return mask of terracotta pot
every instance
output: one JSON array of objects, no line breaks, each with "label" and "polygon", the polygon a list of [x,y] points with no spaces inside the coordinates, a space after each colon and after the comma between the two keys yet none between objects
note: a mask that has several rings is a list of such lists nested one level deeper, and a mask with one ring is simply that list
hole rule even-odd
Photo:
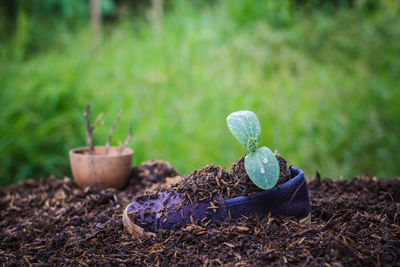
[{"label": "terracotta pot", "polygon": [[71,169],[73,174],[74,180],[82,189],[94,183],[98,183],[101,188],[105,188],[112,187],[118,189],[122,189],[126,183],[128,177],[131,169],[133,151],[126,147],[121,154],[118,154],[119,150],[119,147],[110,147],[108,154],[106,155],[104,146],[96,146],[95,149],[94,154],[89,154],[89,147],[84,147],[76,148],[69,151]]}]

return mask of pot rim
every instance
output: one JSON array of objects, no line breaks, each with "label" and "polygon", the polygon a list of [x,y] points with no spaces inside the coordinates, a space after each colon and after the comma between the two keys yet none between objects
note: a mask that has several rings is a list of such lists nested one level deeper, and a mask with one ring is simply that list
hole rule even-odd
[{"label": "pot rim", "polygon": [[[106,158],[113,158],[122,157],[131,156],[135,153],[134,152],[131,148],[126,147],[121,154],[89,154],[79,153],[77,152],[88,151],[89,149],[88,145],[83,147],[80,147],[74,148],[70,150],[69,151],[70,156],[74,155],[82,157],[87,157]],[[95,150],[97,148],[105,148],[105,146],[94,146]],[[119,146],[110,146],[110,148],[119,148]]]}]

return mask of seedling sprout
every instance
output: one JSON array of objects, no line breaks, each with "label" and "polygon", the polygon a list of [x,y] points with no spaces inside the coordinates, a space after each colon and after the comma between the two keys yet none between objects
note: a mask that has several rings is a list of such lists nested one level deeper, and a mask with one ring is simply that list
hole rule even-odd
[{"label": "seedling sprout", "polygon": [[261,129],[259,121],[256,115],[250,111],[238,111],[230,114],[227,118],[228,127],[237,140],[251,152],[247,155],[246,155],[244,164],[246,172],[255,185],[265,190],[272,188],[275,186],[278,180],[280,171],[279,164],[275,156],[271,150],[265,146],[258,148],[261,138]]}]

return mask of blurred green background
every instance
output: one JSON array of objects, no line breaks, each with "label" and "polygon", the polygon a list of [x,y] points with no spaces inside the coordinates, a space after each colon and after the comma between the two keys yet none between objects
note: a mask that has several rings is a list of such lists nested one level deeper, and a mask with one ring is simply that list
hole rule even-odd
[{"label": "blurred green background", "polygon": [[91,24],[90,2],[86,0],[1,0],[0,10],[0,186],[32,177],[69,175],[68,149],[86,145],[83,113],[87,102],[92,104],[92,120],[99,112],[104,111],[103,123],[94,130],[95,144],[105,144],[113,120],[121,107],[124,112],[113,139],[114,145],[128,136],[129,120],[133,119],[134,136],[130,145],[135,150],[134,165],[151,158],[167,160],[182,173],[188,173],[208,163],[229,167],[246,152],[229,132],[224,118],[231,112],[246,109],[254,111],[259,117],[262,128],[262,144],[277,150],[294,166],[302,168],[310,177],[319,169],[324,176],[349,178],[367,172],[380,177],[398,176],[400,172],[400,82],[400,2],[396,0],[199,0],[195,1],[173,0],[101,0],[101,35]]}]

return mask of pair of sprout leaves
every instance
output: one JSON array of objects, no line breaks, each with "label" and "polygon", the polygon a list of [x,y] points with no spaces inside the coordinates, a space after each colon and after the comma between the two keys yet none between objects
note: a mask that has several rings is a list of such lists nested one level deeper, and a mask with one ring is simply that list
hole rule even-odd
[{"label": "pair of sprout leaves", "polygon": [[261,130],[259,121],[256,115],[250,111],[238,111],[230,114],[227,118],[227,123],[231,132],[240,143],[247,148],[250,152],[245,158],[244,163],[245,169],[248,175],[255,185],[265,190],[272,188],[275,186],[279,178],[279,173],[280,171],[279,164],[273,152],[268,148],[264,146],[260,148],[258,148],[261,138]]}]

